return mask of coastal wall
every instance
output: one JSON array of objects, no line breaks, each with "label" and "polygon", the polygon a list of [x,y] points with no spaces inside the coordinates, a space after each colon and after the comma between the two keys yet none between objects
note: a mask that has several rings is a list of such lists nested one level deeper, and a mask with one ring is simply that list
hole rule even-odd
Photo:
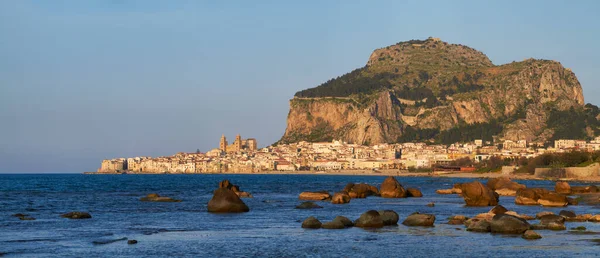
[{"label": "coastal wall", "polygon": [[535,168],[535,177],[546,177],[569,178],[582,178],[600,176],[600,163],[595,163],[591,165],[586,167],[578,167],[556,168]]}]

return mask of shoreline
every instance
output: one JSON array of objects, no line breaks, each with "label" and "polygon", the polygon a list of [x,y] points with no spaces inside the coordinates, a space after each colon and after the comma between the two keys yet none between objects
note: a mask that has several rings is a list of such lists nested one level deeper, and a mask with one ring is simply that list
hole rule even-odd
[{"label": "shoreline", "polygon": [[[420,177],[443,178],[461,178],[484,179],[507,177],[513,180],[530,180],[553,181],[586,182],[600,182],[600,177],[576,178],[542,178],[527,174],[503,174],[499,172],[488,172],[484,173],[470,172],[410,172],[395,170],[380,170],[376,171],[370,170],[329,170],[325,171],[292,171],[288,172],[280,171],[241,172],[204,173],[126,173],[129,175],[133,174],[138,175],[147,175],[162,174],[177,175],[181,174],[192,175],[215,175],[219,174],[226,175],[317,175],[358,176],[384,176],[407,177]],[[121,173],[110,173],[84,172],[84,174],[105,175],[115,175]]]}]

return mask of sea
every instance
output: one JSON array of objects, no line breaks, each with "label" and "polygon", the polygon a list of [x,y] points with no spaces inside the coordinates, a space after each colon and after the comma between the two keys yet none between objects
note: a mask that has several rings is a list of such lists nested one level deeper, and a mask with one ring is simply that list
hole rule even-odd
[{"label": "sea", "polygon": [[[301,210],[294,207],[299,204],[298,195],[304,191],[341,191],[348,182],[372,184],[379,187],[386,177],[380,176],[293,175],[235,175],[229,174],[163,175],[5,174],[0,176],[0,256],[13,257],[447,257],[598,257],[600,253],[600,223],[582,222],[568,222],[566,231],[537,230],[544,238],[537,240],[526,240],[518,236],[468,232],[463,225],[446,225],[448,217],[455,215],[473,216],[489,211],[491,207],[465,207],[462,197],[455,195],[438,195],[434,190],[451,188],[455,183],[472,181],[475,179],[416,177],[396,177],[404,187],[414,187],[422,190],[423,198],[388,199],[377,197],[353,199],[348,204],[336,205],[326,202],[317,202],[323,209]],[[434,214],[436,218],[435,227],[407,227],[401,224],[377,229],[350,228],[338,230],[300,228],[302,221],[313,215],[324,223],[339,215],[355,220],[367,210],[395,210],[400,216],[400,222],[414,212]],[[213,214],[207,212],[207,204],[220,181],[226,178],[255,197],[242,199],[250,208],[250,212],[237,214]],[[578,205],[561,208],[547,208],[535,206],[516,206],[513,197],[500,197],[500,204],[521,214],[534,215],[542,211],[560,212],[563,208],[579,213],[600,214],[599,206]],[[142,202],[138,199],[150,193],[154,193],[183,200],[175,203]],[[74,220],[59,217],[70,211],[83,211],[92,214],[92,219]],[[553,189],[554,181],[516,181],[531,187],[541,187]],[[11,215],[22,212],[36,219],[25,221]],[[585,231],[569,230],[579,226],[587,227]],[[137,240],[138,244],[130,245],[126,240]],[[435,203],[434,208],[426,205],[431,202]]]}]

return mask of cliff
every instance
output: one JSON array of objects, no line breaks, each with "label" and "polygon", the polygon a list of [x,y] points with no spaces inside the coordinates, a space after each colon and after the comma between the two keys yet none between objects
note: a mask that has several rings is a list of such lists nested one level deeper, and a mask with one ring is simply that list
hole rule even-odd
[{"label": "cliff", "polygon": [[[585,115],[584,100],[581,86],[574,73],[555,61],[529,59],[519,62],[496,66],[482,53],[469,47],[443,42],[438,39],[430,38],[426,40],[412,40],[375,50],[370,56],[366,66],[324,83],[317,87],[298,92],[290,102],[290,110],[287,121],[287,127],[281,142],[310,141],[328,141],[332,139],[340,139],[348,142],[364,144],[388,143],[401,141],[428,140],[449,143],[455,140],[490,139],[497,137],[513,140],[544,141],[553,138],[557,129],[548,124],[550,115],[570,111]],[[584,124],[586,137],[592,137],[598,130],[596,121],[590,120],[592,124]]]}]

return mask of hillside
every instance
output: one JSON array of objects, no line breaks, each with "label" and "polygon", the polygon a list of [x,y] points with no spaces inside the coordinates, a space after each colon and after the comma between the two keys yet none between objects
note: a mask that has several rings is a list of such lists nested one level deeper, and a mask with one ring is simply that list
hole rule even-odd
[{"label": "hillside", "polygon": [[339,139],[354,143],[368,144],[416,141],[433,141],[446,144],[461,141],[499,138],[512,140],[547,141],[559,136],[585,138],[598,134],[598,108],[589,104],[585,106],[582,88],[574,73],[555,61],[530,59],[496,66],[481,52],[463,45],[450,44],[434,38],[424,40],[413,40],[374,50],[365,66],[312,88],[297,92],[291,101],[286,131],[280,142],[313,141],[324,141]]}]

